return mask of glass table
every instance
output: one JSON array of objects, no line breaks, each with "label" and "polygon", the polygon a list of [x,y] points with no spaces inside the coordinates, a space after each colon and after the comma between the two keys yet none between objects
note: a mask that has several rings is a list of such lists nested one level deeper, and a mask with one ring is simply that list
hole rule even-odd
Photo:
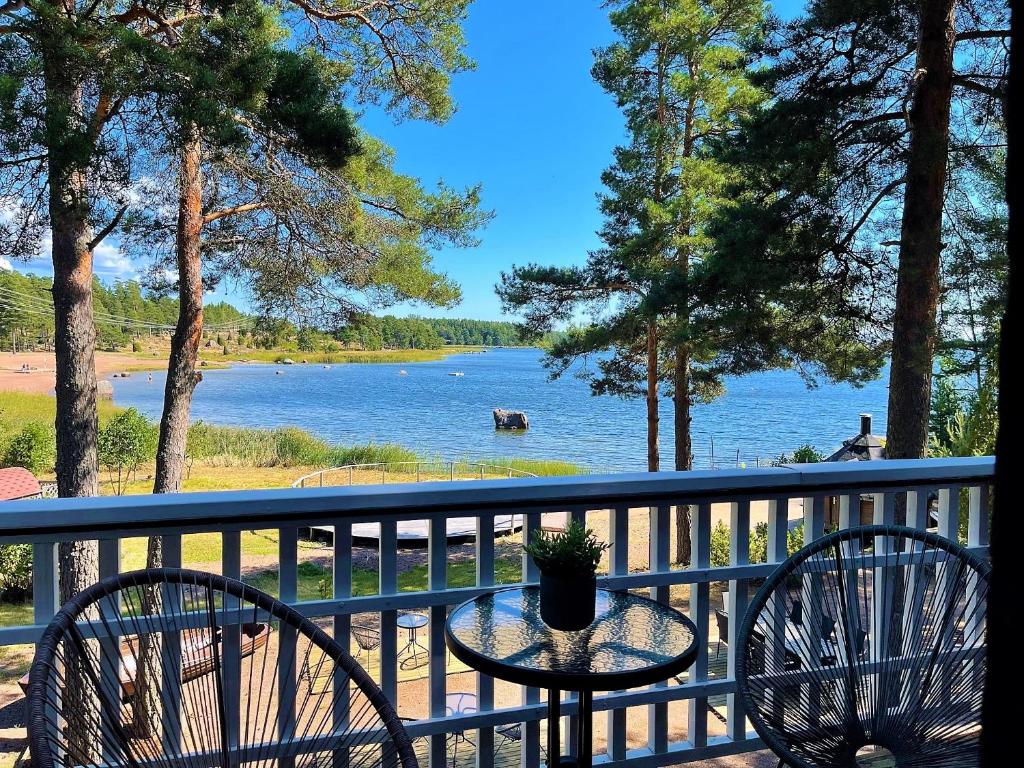
[{"label": "glass table", "polygon": [[429,657],[429,650],[419,642],[417,638],[418,629],[427,625],[430,619],[423,613],[405,613],[399,615],[396,622],[398,627],[406,629],[408,633],[406,645],[397,653],[397,658],[406,657],[400,663],[401,669],[411,669],[419,666],[419,651],[423,650],[424,664]]},{"label": "glass table", "polygon": [[700,642],[696,628],[686,616],[667,605],[629,593],[598,589],[595,620],[588,628],[568,633],[550,628],[540,619],[538,586],[526,586],[496,591],[474,598],[452,610],[445,627],[446,642],[452,654],[467,665],[490,676],[518,684],[548,689],[548,759],[560,755],[560,700],[562,691],[578,692],[577,757],[560,759],[560,763],[589,768],[592,761],[592,708],[594,691],[610,691],[643,686],[669,679],[687,669],[697,657]]}]

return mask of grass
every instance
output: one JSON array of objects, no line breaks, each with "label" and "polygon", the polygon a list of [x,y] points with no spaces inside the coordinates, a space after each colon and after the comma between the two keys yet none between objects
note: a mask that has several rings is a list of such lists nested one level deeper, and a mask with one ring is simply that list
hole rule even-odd
[{"label": "grass", "polygon": [[[274,566],[245,575],[243,580],[261,590],[276,596],[279,584],[277,566],[278,545],[275,532],[242,532],[243,563],[265,558],[274,562]],[[298,563],[297,578],[298,599],[302,601],[317,600],[332,593],[332,570],[328,557],[316,560],[306,559]],[[220,533],[187,535],[182,544],[183,561],[192,568],[219,564],[221,557]],[[30,602],[22,603],[0,603],[0,626],[18,626],[33,624],[33,610]],[[521,557],[510,553],[497,556],[495,562],[495,584],[515,583],[521,580]],[[475,564],[472,560],[448,563],[447,578],[449,588],[471,587],[476,583]],[[134,570],[145,566],[146,539],[127,539],[122,542],[122,571]],[[404,592],[426,590],[428,585],[427,566],[417,565],[397,575],[398,590]],[[366,568],[354,568],[352,574],[354,596],[365,596],[378,594],[378,571]],[[300,541],[300,558],[305,550],[307,557],[314,550],[324,551],[321,545]]]},{"label": "grass", "polygon": [[414,452],[394,444],[369,444],[353,446],[338,446],[332,445],[299,428],[285,427],[268,429],[215,426],[199,422],[191,426],[189,433],[189,453],[198,461],[208,464],[238,464],[257,467],[287,467],[304,466],[327,467],[364,463],[415,461],[418,457]]},{"label": "grass", "polygon": [[541,476],[560,476],[589,474],[589,470],[582,466],[559,460],[536,459],[507,457],[480,460],[484,463],[504,467]]},{"label": "grass", "polygon": [[[0,391],[0,435],[17,432],[28,423],[35,422],[52,425],[55,418],[56,400],[52,395],[9,391]],[[101,424],[120,410],[111,401],[100,399],[97,404]]]},{"label": "grass", "polygon": [[[330,564],[306,560],[298,565],[297,594],[299,601],[319,600],[332,594],[332,577]],[[448,588],[470,587],[476,585],[475,562],[449,562],[447,569]],[[495,560],[495,584],[514,583],[521,580],[521,558],[506,555]],[[352,590],[355,597],[378,594],[378,575],[375,570],[355,568],[352,574]],[[426,566],[418,565],[398,575],[398,591],[403,592],[427,590],[428,578]],[[278,575],[276,571],[266,571],[244,579],[248,583],[263,591],[276,596],[278,592]]]}]

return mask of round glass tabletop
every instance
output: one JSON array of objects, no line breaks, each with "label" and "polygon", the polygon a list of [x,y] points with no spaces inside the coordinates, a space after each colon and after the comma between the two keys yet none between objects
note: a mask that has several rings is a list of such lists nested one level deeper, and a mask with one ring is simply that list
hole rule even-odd
[{"label": "round glass tabletop", "polygon": [[419,613],[408,613],[399,615],[396,622],[399,627],[409,629],[420,628],[426,625],[429,620],[425,614]]},{"label": "round glass tabletop", "polygon": [[669,606],[629,593],[598,589],[595,621],[585,630],[565,632],[549,628],[540,618],[538,587],[528,586],[496,591],[470,600],[453,610],[446,625],[446,641],[452,653],[469,666],[497,678],[524,685],[582,691],[614,690],[641,686],[664,680],[685,670],[693,663],[699,648],[696,629],[690,619]]}]

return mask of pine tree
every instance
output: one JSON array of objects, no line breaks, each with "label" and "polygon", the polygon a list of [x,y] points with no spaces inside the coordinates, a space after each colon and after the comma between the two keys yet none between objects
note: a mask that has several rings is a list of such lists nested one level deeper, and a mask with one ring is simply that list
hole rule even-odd
[{"label": "pine tree", "polygon": [[[777,97],[746,124],[738,140],[722,148],[720,156],[743,168],[743,189],[735,191],[742,204],[727,210],[720,227],[734,252],[733,261],[758,263],[766,283],[777,287],[787,304],[769,309],[820,328],[818,339],[832,338],[838,351],[844,338],[863,343],[861,350],[889,347],[892,355],[887,452],[893,458],[923,457],[926,451],[930,388],[938,335],[936,311],[940,297],[945,204],[967,177],[948,172],[948,158],[997,151],[1003,142],[1006,6],[999,0],[932,3],[928,0],[816,0],[805,15],[777,29],[763,52],[770,65],[757,82]],[[853,372],[864,359],[851,358],[846,367]],[[821,307],[830,307],[830,318],[821,318]],[[832,361],[843,368],[839,354]]]}]

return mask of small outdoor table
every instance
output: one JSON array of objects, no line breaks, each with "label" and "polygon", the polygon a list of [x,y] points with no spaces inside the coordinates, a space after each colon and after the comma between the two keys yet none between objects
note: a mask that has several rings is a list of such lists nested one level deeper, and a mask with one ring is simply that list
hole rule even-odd
[{"label": "small outdoor table", "polygon": [[[398,652],[397,657],[409,654],[399,665],[404,669],[414,668],[418,666],[419,650],[424,652],[426,658],[430,657],[426,647],[419,643],[417,637],[418,629],[427,625],[430,619],[423,613],[406,613],[398,616],[397,621],[398,626],[408,630],[408,638],[405,646]],[[409,661],[413,662],[410,666],[406,666]]]},{"label": "small outdoor table", "polygon": [[688,618],[671,607],[637,595],[598,589],[595,621],[585,630],[565,632],[550,628],[540,618],[538,586],[524,586],[484,594],[453,609],[445,627],[446,644],[454,656],[472,668],[505,681],[548,690],[548,748],[549,764],[560,755],[559,723],[561,690],[578,692],[579,709],[577,729],[578,756],[558,759],[560,764],[589,768],[592,762],[592,716],[594,691],[611,691],[648,685],[668,679],[687,669],[697,657],[700,642],[696,628]]}]

